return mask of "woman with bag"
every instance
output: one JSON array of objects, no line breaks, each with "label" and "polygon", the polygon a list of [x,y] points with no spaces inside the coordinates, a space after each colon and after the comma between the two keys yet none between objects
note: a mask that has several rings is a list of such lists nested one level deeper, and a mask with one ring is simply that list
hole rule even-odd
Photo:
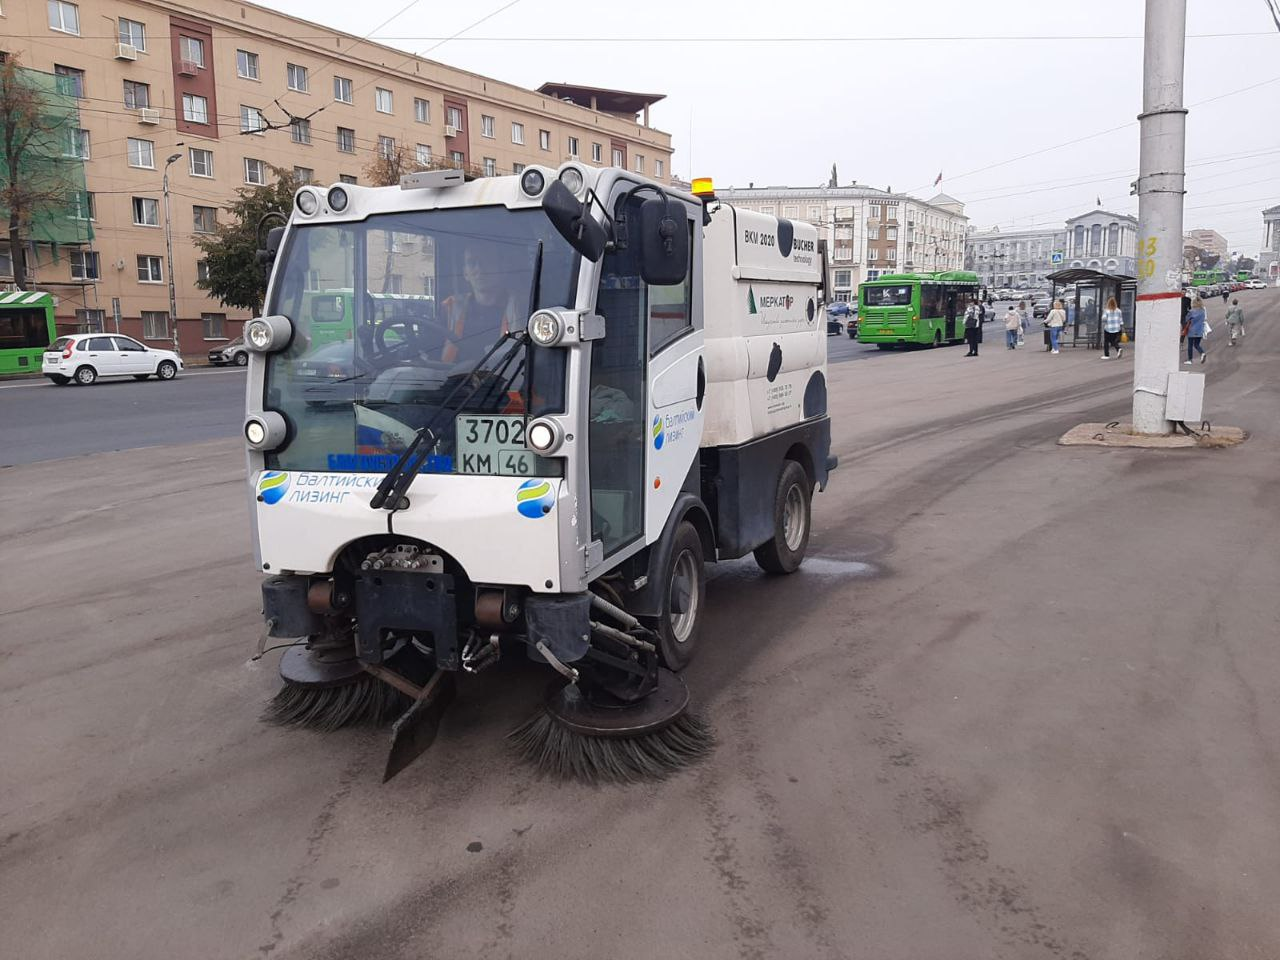
[{"label": "woman with bag", "polygon": [[1195,351],[1200,351],[1200,363],[1204,363],[1208,352],[1201,346],[1203,337],[1207,335],[1210,330],[1202,300],[1198,297],[1192,302],[1192,307],[1187,317],[1187,358],[1183,365],[1188,365],[1193,362]]},{"label": "woman with bag", "polygon": [[1007,348],[1011,350],[1015,349],[1018,343],[1023,318],[1017,309],[1012,304],[1008,308],[1005,319],[1006,340]]},{"label": "woman with bag", "polygon": [[1104,353],[1101,359],[1110,359],[1110,352],[1113,345],[1117,351],[1117,359],[1123,355],[1123,347],[1121,343],[1121,337],[1123,329],[1123,316],[1114,297],[1108,299],[1102,318],[1102,323],[1104,335]]},{"label": "woman with bag", "polygon": [[1061,300],[1055,300],[1045,320],[1045,325],[1048,329],[1050,338],[1051,352],[1059,355],[1059,345],[1062,328],[1066,323],[1066,313]]}]

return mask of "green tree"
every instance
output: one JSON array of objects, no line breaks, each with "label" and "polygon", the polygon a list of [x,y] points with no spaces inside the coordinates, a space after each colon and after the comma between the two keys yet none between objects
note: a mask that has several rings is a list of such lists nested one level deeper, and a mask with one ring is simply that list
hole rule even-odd
[{"label": "green tree", "polygon": [[265,242],[266,232],[271,224],[264,225],[260,234],[259,226],[264,216],[273,212],[289,215],[296,190],[302,185],[292,172],[272,166],[273,182],[266,185],[240,188],[234,201],[226,207],[231,219],[219,224],[213,235],[195,238],[207,267],[207,277],[196,282],[199,288],[206,290],[224,306],[246,310],[256,315],[261,312],[266,290],[266,279],[255,255]]}]

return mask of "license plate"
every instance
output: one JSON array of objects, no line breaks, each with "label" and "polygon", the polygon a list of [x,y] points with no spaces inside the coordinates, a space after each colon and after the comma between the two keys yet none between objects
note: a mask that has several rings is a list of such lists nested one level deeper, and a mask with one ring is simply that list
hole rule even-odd
[{"label": "license plate", "polygon": [[538,457],[524,446],[525,432],[525,418],[519,415],[480,416],[476,415],[459,415],[456,419],[456,452],[455,461],[459,473],[470,474],[516,476],[533,476],[538,474]]},{"label": "license plate", "polygon": [[892,334],[894,331],[890,328],[880,328],[879,332],[882,334]]}]

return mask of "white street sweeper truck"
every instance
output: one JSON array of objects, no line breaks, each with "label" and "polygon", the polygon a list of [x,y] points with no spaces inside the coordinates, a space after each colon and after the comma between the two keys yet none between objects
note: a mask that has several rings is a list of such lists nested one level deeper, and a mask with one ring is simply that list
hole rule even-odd
[{"label": "white street sweeper truck", "polygon": [[284,686],[267,711],[269,720],[329,729],[360,722],[393,722],[388,778],[431,744],[459,674],[474,674],[513,654],[529,657],[564,679],[540,713],[512,735],[520,751],[554,774],[620,781],[660,775],[706,753],[710,733],[691,713],[679,674],[704,640],[705,563],[753,555],[764,570],[785,575],[800,566],[809,540],[811,497],[830,471],[822,248],[812,225],[742,210],[623,171],[568,163],[556,169],[530,166],[516,176],[469,180],[456,170],[412,174],[398,187],[302,187],[285,226],[270,231],[260,258],[271,266],[265,315],[248,323],[247,442],[253,537],[268,637],[291,641],[279,664]]}]

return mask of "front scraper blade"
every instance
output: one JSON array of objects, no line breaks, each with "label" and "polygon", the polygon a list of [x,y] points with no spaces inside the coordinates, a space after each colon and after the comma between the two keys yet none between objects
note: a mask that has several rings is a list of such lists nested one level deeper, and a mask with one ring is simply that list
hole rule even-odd
[{"label": "front scraper blade", "polygon": [[453,673],[437,670],[427,682],[418,698],[411,705],[393,724],[390,751],[388,755],[384,775],[384,783],[401,771],[430,747],[436,737],[443,713],[455,698],[456,688]]}]

